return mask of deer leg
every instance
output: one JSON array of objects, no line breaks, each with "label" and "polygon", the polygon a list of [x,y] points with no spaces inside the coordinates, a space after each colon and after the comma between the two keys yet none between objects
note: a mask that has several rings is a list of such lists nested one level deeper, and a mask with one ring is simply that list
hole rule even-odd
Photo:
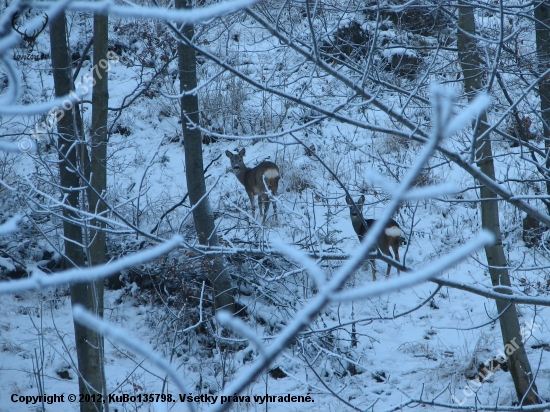
[{"label": "deer leg", "polygon": [[262,199],[260,194],[258,197],[258,201],[259,215],[260,217],[263,216],[263,204]]},{"label": "deer leg", "polygon": [[370,262],[372,271],[373,279],[373,281],[376,281],[376,264],[374,259],[372,259],[368,262]]},{"label": "deer leg", "polygon": [[[400,262],[399,253],[399,240],[397,240],[392,246],[392,248],[394,252],[395,260],[399,262]],[[400,271],[398,267],[398,275],[400,275]]]},{"label": "deer leg", "polygon": [[[277,190],[277,187],[273,187],[273,185],[270,185],[268,189],[269,189],[269,194],[268,197],[271,204],[272,202],[273,206],[274,216],[276,222],[278,222],[277,211],[277,202],[275,198]],[[272,199],[269,195],[271,195],[273,197],[273,201]]]},{"label": "deer leg", "polygon": [[255,218],[255,209],[254,196],[253,192],[247,192],[248,195],[250,200],[252,213],[252,217]]},{"label": "deer leg", "polygon": [[276,200],[274,201],[272,201],[274,213],[274,217],[276,222],[278,222],[277,209],[277,204]]},{"label": "deer leg", "polygon": [[267,216],[266,200],[266,196],[265,193],[263,193],[258,196],[258,204],[260,211],[260,216],[264,216],[262,221],[264,224]]},{"label": "deer leg", "polygon": [[267,214],[267,213],[269,209],[270,203],[270,199],[268,194],[266,193],[263,194],[264,208],[264,221]]},{"label": "deer leg", "polygon": [[[381,252],[385,255],[391,257],[389,258],[393,258],[393,257],[390,252],[389,246],[387,245],[383,245],[383,248],[379,246]],[[391,265],[389,264],[388,263],[387,268],[386,277],[389,277],[391,270]]]}]

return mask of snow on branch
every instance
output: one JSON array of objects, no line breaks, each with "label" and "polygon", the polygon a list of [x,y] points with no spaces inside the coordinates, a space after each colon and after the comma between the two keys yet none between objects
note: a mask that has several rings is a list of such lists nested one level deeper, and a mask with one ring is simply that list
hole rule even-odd
[{"label": "snow on branch", "polygon": [[444,184],[433,185],[423,188],[418,188],[411,190],[404,196],[403,201],[411,201],[422,200],[430,198],[438,198],[442,196],[453,195],[458,194],[461,190],[457,185],[453,183],[442,183]]},{"label": "snow on branch", "polygon": [[[441,183],[443,184],[431,185],[426,187],[411,189],[405,194],[402,200],[405,201],[412,201],[421,200],[429,198],[437,198],[443,196],[457,194],[461,190],[455,183]],[[373,170],[369,170],[369,174],[364,177],[365,181],[375,186],[380,187],[388,193],[393,193],[397,187],[396,183],[388,181],[387,177]]]},{"label": "snow on branch", "polygon": [[[190,24],[204,22],[213,18],[222,16],[236,12],[240,10],[248,8],[260,2],[260,0],[237,0],[221,2],[205,7],[186,10],[182,9],[177,10],[158,7],[126,6],[116,5],[114,1],[110,0],[105,0],[94,2],[74,2],[66,8],[70,11],[91,12],[129,18],[157,19],[159,20]],[[48,2],[40,2],[32,4],[34,8],[45,8],[52,3]]]},{"label": "snow on branch", "polygon": [[238,317],[234,316],[229,312],[225,310],[220,310],[216,315],[217,319],[220,323],[223,326],[234,331],[238,334],[245,337],[251,341],[258,350],[263,357],[266,357],[265,349],[262,343],[257,334],[248,327],[245,322]]},{"label": "snow on branch", "polygon": [[21,215],[17,215],[7,220],[4,224],[0,225],[0,235],[4,235],[15,232],[18,230],[22,220],[22,216]]},{"label": "snow on branch", "polygon": [[418,284],[431,279],[440,274],[445,270],[455,265],[482,247],[493,243],[495,239],[494,235],[488,231],[482,231],[476,238],[463,246],[454,250],[449,254],[432,263],[427,267],[415,272],[410,272],[405,276],[394,278],[383,283],[371,284],[364,288],[356,289],[339,293],[331,299],[337,301],[364,299],[398,290]]},{"label": "snow on branch", "polygon": [[21,151],[20,150],[17,144],[9,142],[1,141],[0,142],[0,151],[3,151],[11,153],[18,153]]},{"label": "snow on branch", "polygon": [[451,403],[439,402],[434,399],[429,400],[420,398],[414,399],[408,398],[410,399],[397,406],[390,409],[392,411],[401,409],[405,406],[412,404],[427,405],[434,407],[445,408],[450,410],[479,411],[493,411],[495,412],[500,411],[502,412],[507,411],[509,412],[520,411],[524,412],[549,410],[550,402],[546,402],[542,404],[514,406],[502,405],[482,405],[477,402],[474,408],[472,405],[461,405],[457,403]]},{"label": "snow on branch", "polygon": [[[45,9],[50,19],[52,20],[63,11],[72,0],[62,0],[51,3],[33,3],[31,7]],[[7,36],[3,37],[0,41],[0,59],[4,59],[5,57],[11,50],[14,47],[22,41],[21,35],[15,31],[11,31]],[[44,21],[43,16],[36,16],[21,28],[20,31],[32,32],[42,28]],[[0,20],[1,27],[3,27],[7,24],[15,12],[17,11],[20,4],[19,2],[13,2],[13,5],[10,5]]]},{"label": "snow on branch", "polygon": [[306,270],[314,280],[318,287],[320,287],[325,283],[325,279],[324,275],[322,271],[315,261],[311,259],[309,255],[301,251],[286,244],[280,239],[275,241],[273,245],[274,249],[295,262],[300,264],[302,268]]},{"label": "snow on branch", "polygon": [[[91,95],[91,88],[89,92],[84,92],[81,88],[65,96],[59,97],[49,101],[45,102],[28,105],[14,105],[18,98],[18,96],[13,95],[10,100],[9,98],[3,99],[0,103],[0,115],[18,115],[29,116],[48,112],[57,106],[57,108],[70,104],[75,105],[82,101],[87,96]],[[15,86],[9,86],[9,88],[15,88]],[[41,134],[46,132],[40,131]]]},{"label": "snow on branch", "polygon": [[487,93],[479,93],[472,102],[471,102],[453,118],[451,118],[453,103],[455,99],[455,94],[436,84],[431,85],[432,94],[434,97],[434,112],[439,113],[434,118],[434,126],[436,133],[441,134],[442,138],[445,139],[450,137],[457,132],[465,128],[487,110],[491,103],[492,99]]},{"label": "snow on branch", "polygon": [[127,268],[151,261],[172,250],[182,243],[183,240],[181,236],[174,236],[173,238],[157,246],[114,261],[104,265],[83,269],[72,269],[52,275],[48,275],[37,268],[34,268],[30,277],[25,279],[7,282],[0,282],[0,294],[10,294],[19,293],[23,291],[38,290],[48,287],[56,286],[73,283],[90,282],[105,278]]},{"label": "snow on branch", "polygon": [[466,284],[465,282],[459,282],[447,279],[433,279],[430,281],[441,286],[449,287],[465,291],[491,299],[500,300],[511,303],[520,304],[538,305],[545,306],[550,306],[550,298],[548,297],[527,296],[523,295],[511,294],[513,292],[507,287],[498,285],[491,288],[485,287],[478,287]]},{"label": "snow on branch", "polygon": [[[93,315],[80,304],[73,305],[73,316],[75,321],[86,327],[95,331],[100,334],[124,345],[134,352],[146,358],[153,364],[158,367],[169,375],[179,390],[181,394],[186,394],[189,392],[179,374],[162,356],[157,353],[150,347],[137,340],[129,337],[127,332],[119,328],[114,327],[105,321],[98,318]],[[193,403],[186,403],[191,411],[197,411]]]},{"label": "snow on branch", "polygon": [[[20,84],[20,76],[11,58],[8,57],[9,52],[22,41],[21,34],[11,30],[10,34],[4,37],[0,41],[0,62],[4,67],[8,82],[8,87],[4,95],[0,100],[0,115],[31,115],[44,113],[49,111],[55,106],[61,106],[64,101],[70,101],[74,104],[80,100],[80,97],[71,95],[56,99],[52,101],[43,103],[22,106],[15,103],[19,100],[21,91],[25,89]],[[58,15],[64,11],[67,6],[72,0],[61,0],[54,3],[50,3],[46,5],[43,3],[34,3],[33,7],[44,4],[42,8],[46,10],[46,13],[52,21]],[[43,16],[37,16],[29,21],[21,30],[25,32],[32,32],[43,27]],[[18,3],[15,1],[13,7],[8,8],[4,16],[0,21],[4,25],[5,20],[16,12]]]},{"label": "snow on branch", "polygon": [[[435,121],[441,127],[435,127],[431,138],[427,140],[424,147],[407,174],[405,175],[381,217],[369,230],[363,240],[359,249],[334,275],[331,279],[319,288],[319,292],[304,308],[297,312],[293,319],[288,325],[264,352],[264,355],[251,364],[247,371],[237,378],[224,389],[222,396],[232,395],[243,391],[295,338],[314,318],[327,304],[342,296],[337,294],[348,278],[361,266],[365,258],[376,244],[378,237],[410,188],[443,139],[446,124],[452,108],[452,102],[442,87],[438,86],[432,88],[433,97],[432,102]],[[441,269],[455,263],[459,257],[464,257],[483,245],[493,241],[491,235],[483,232],[476,241],[464,247],[437,263],[431,268],[432,272],[428,269],[420,272],[414,277],[404,277],[395,281],[387,282],[369,286],[374,290],[369,296],[385,294],[405,284],[411,285],[410,280],[420,283],[440,272]],[[223,405],[215,405],[210,409],[216,411],[223,409]],[[223,314],[221,321],[227,321]],[[241,330],[246,335],[248,330]],[[237,329],[240,325],[234,325]]]},{"label": "snow on branch", "polygon": [[[32,8],[44,10],[51,20],[65,10],[99,13],[133,18],[156,19],[181,23],[194,23],[203,22],[219,16],[223,16],[253,6],[261,0],[237,0],[221,2],[205,7],[186,10],[176,10],[157,7],[127,6],[116,5],[114,1],[108,0],[93,2],[73,2],[73,0],[62,0],[55,2],[32,2]],[[0,62],[5,68],[9,86],[6,93],[0,100],[0,115],[27,115],[27,116],[49,112],[54,107],[61,107],[63,103],[71,102],[73,104],[79,103],[87,95],[81,91],[74,92],[69,95],[57,98],[52,101],[29,105],[16,105],[21,93],[20,77],[11,59],[7,57],[10,50],[23,40],[18,33],[12,31],[9,35],[0,40]],[[28,22],[21,30],[31,32],[43,26],[43,16],[37,16]],[[17,7],[13,6],[11,11],[15,12]],[[4,22],[8,13],[2,18]]]},{"label": "snow on branch", "polygon": [[461,130],[478,117],[488,108],[492,100],[489,94],[481,93],[463,110],[455,117],[451,120],[445,128],[445,136],[448,137]]}]

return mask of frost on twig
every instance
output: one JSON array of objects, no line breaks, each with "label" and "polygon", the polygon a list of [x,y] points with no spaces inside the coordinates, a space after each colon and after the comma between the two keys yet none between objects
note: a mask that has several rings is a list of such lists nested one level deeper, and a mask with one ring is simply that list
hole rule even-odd
[{"label": "frost on twig", "polygon": [[[105,321],[97,318],[93,315],[81,305],[74,305],[73,310],[74,320],[100,334],[124,345],[134,352],[146,358],[152,363],[170,376],[182,395],[188,393],[187,385],[184,383],[179,374],[165,359],[151,348],[136,340],[128,336],[127,332],[111,325]],[[188,403],[188,408],[192,411],[196,410],[193,403]]]},{"label": "frost on twig", "polygon": [[0,283],[0,294],[9,294],[18,293],[31,290],[39,290],[49,287],[84,282],[90,282],[106,278],[120,271],[155,259],[172,250],[182,243],[182,237],[176,236],[164,243],[154,247],[117,260],[107,264],[84,269],[72,269],[49,276],[36,267],[30,277],[26,279]]},{"label": "frost on twig", "polygon": [[[441,142],[447,130],[445,126],[448,122],[452,106],[452,98],[449,98],[441,87],[435,86],[433,90],[434,127],[432,136],[428,141],[416,160],[402,180],[380,219],[375,222],[366,235],[358,251],[349,259],[344,264],[307,304],[304,308],[299,311],[292,320],[271,343],[264,351],[265,355],[254,362],[249,368],[247,373],[240,376],[224,389],[222,396],[228,396],[242,391],[294,340],[301,330],[308,326],[317,314],[330,302],[338,300],[338,292],[347,280],[360,266],[369,252],[375,245],[378,237],[408,191],[412,184]],[[364,291],[361,296],[378,296],[386,294],[398,289],[403,285],[412,286],[439,275],[441,271],[492,241],[490,233],[478,237],[478,242],[467,245],[449,256],[431,264],[420,270],[412,278],[403,278],[375,285],[372,293]],[[476,104],[473,108],[469,109],[469,113],[481,110],[482,104]],[[460,122],[465,126],[470,117],[463,116]],[[223,409],[221,405],[214,405],[210,410],[217,411]],[[316,273],[314,269],[310,267],[309,272]],[[291,252],[291,258],[295,258],[295,254]]]}]

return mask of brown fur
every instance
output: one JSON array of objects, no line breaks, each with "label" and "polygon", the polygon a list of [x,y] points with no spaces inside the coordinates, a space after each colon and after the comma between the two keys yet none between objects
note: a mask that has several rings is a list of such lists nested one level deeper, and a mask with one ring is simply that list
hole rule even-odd
[{"label": "brown fur", "polygon": [[[278,185],[280,177],[279,169],[275,163],[268,161],[262,162],[253,168],[249,168],[245,165],[243,160],[245,153],[245,149],[242,149],[237,155],[227,150],[225,154],[230,159],[232,171],[240,182],[244,187],[249,197],[252,210],[252,214],[255,218],[255,211],[254,196],[258,196],[258,205],[260,214],[263,218],[262,222],[265,222],[271,200],[266,190],[266,185],[268,190],[273,196],[277,196]],[[277,221],[277,204],[273,201],[273,207],[275,219]]]},{"label": "brown fur", "polygon": [[[390,219],[387,223],[384,230],[377,240],[377,246],[380,251],[386,255],[391,257],[400,263],[399,254],[399,249],[402,231],[396,220]],[[346,196],[346,202],[350,207],[350,216],[353,227],[360,241],[362,241],[368,231],[374,224],[377,220],[371,219],[362,219],[362,210],[365,199],[363,195],[354,205],[349,196]],[[376,280],[376,268],[374,259],[371,262],[372,268],[373,280]],[[386,275],[388,277],[391,270],[391,265],[388,264]],[[390,252],[390,248],[394,251],[394,257]],[[367,226],[365,227],[363,220]],[[399,268],[397,273],[400,273]]]}]

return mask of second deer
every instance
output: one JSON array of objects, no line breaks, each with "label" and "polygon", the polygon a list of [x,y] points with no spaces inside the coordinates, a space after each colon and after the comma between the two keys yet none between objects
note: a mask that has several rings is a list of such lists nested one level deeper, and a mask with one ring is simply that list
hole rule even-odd
[{"label": "second deer", "polygon": [[[377,246],[380,251],[386,255],[391,257],[400,263],[399,254],[399,248],[401,240],[401,237],[403,233],[398,223],[391,218],[387,223],[384,230],[377,239]],[[373,219],[363,219],[362,214],[362,210],[365,199],[366,198],[362,195],[354,205],[350,197],[346,195],[346,202],[350,207],[350,216],[353,227],[360,241],[362,241],[367,232],[374,224],[377,221]],[[373,280],[376,280],[376,265],[374,260],[371,261],[372,267]],[[388,277],[392,266],[388,264],[386,275]],[[394,256],[391,255],[390,250],[390,246],[393,251]],[[366,224],[366,228],[363,222],[364,221]],[[397,273],[400,273],[399,268]]]},{"label": "second deer", "polygon": [[[244,163],[245,149],[242,149],[237,155],[227,150],[225,153],[231,162],[231,169],[245,189],[249,197],[252,210],[252,214],[255,218],[255,210],[254,197],[258,195],[258,205],[260,214],[263,218],[262,222],[265,223],[267,212],[271,203],[268,190],[272,196],[277,196],[278,185],[280,177],[279,169],[277,165],[270,161],[263,161],[253,168],[248,168]],[[273,207],[275,219],[277,221],[277,207],[276,202],[273,202]]]}]

